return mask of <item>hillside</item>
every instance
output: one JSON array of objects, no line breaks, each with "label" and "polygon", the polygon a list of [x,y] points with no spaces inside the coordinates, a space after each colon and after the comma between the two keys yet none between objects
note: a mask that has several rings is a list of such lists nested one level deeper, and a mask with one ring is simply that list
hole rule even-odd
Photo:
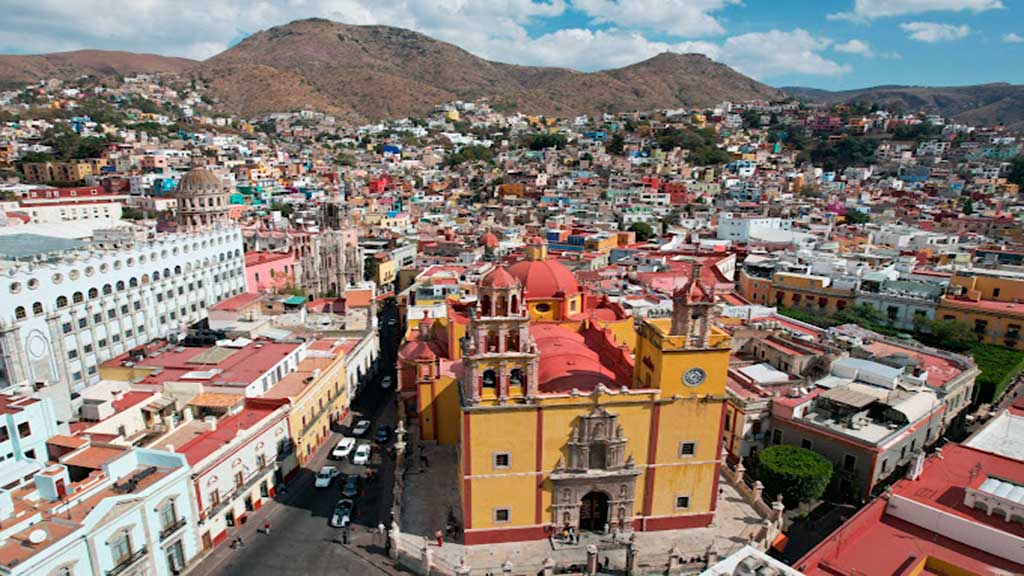
[{"label": "hillside", "polygon": [[[624,68],[592,73],[556,68],[518,66],[485,60],[455,46],[409,30],[384,26],[351,26],[320,19],[293,22],[251,35],[237,45],[199,64],[193,71],[202,79],[212,79],[215,94],[229,110],[248,115],[287,109],[298,101],[327,103],[336,110],[349,110],[367,119],[425,114],[438,104],[449,100],[487,97],[499,107],[562,115],[608,111],[715,104],[725,98],[736,100],[779,97],[779,91],[744,76],[701,55],[664,54]],[[287,101],[266,95],[253,99],[244,95],[252,92],[243,65],[258,65],[293,75]]]},{"label": "hillside", "polygon": [[12,88],[51,78],[69,80],[84,75],[108,76],[152,72],[164,72],[179,73],[195,65],[196,61],[183,58],[169,57],[151,54],[140,54],[128,52],[99,50],[80,50],[39,55],[0,55],[0,88]]},{"label": "hillside", "polygon": [[1014,128],[1024,128],[1024,85],[1012,85],[1005,82],[979,85],[951,87],[884,86],[861,89],[831,92],[824,90],[796,87],[781,88],[787,94],[809,102],[834,103],[864,102],[899,108],[908,112],[922,111],[938,113],[965,123],[989,125],[1001,123]]}]

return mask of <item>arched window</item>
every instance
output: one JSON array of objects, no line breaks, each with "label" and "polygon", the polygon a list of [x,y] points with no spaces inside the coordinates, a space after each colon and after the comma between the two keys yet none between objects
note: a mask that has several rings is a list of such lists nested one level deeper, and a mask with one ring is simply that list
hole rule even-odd
[{"label": "arched window", "polygon": [[73,294],[73,300],[72,298],[73,303],[78,304],[83,302],[84,298],[82,292],[76,292],[74,293]]},{"label": "arched window", "polygon": [[34,302],[33,305],[33,314],[35,315],[39,315],[43,314],[43,306],[41,302]]},{"label": "arched window", "polygon": [[62,308],[67,306],[68,304],[68,299],[64,296],[59,296],[56,300],[56,304],[57,308]]},{"label": "arched window", "polygon": [[103,287],[103,294],[106,295],[110,295],[113,291],[113,287],[109,284],[105,284]]},{"label": "arched window", "polygon": [[153,274],[153,281],[155,282],[160,280],[160,275],[159,271],[154,271]]},{"label": "arched window", "polygon": [[98,289],[94,288],[90,288],[88,291],[88,297],[91,299],[97,298],[99,296],[99,292]]},{"label": "arched window", "polygon": [[496,312],[496,315],[503,316],[508,316],[507,303],[505,297],[500,294],[496,300],[496,304],[495,308]]},{"label": "arched window", "polygon": [[523,370],[519,368],[511,369],[510,376],[510,384],[514,386],[525,386],[525,379]]},{"label": "arched window", "polygon": [[495,353],[499,351],[499,338],[497,332],[492,330],[487,335],[487,340],[485,350],[487,352]]},{"label": "arched window", "polygon": [[18,306],[15,310],[15,316],[18,320],[26,318],[26,311],[24,307],[22,306]]},{"label": "arched window", "polygon": [[513,315],[519,315],[519,300],[517,295],[513,294],[510,300],[510,313]]},{"label": "arched window", "polygon": [[129,280],[129,287],[133,288],[137,287],[139,283],[137,278],[133,277]]},{"label": "arched window", "polygon": [[170,276],[171,275],[170,270],[169,268],[165,268],[163,272],[164,279]]},{"label": "arched window", "polygon": [[117,291],[122,291],[125,289],[125,285],[124,281],[117,281],[115,286]]},{"label": "arched window", "polygon": [[481,316],[487,317],[492,315],[491,306],[491,300],[489,295],[483,295],[480,300],[480,310]]},{"label": "arched window", "polygon": [[181,272],[182,270],[180,265],[178,265],[174,267],[174,274],[176,275],[181,274]]},{"label": "arched window", "polygon": [[488,389],[493,389],[497,388],[497,373],[493,370],[489,369],[484,371],[482,377],[482,384],[483,388]]}]

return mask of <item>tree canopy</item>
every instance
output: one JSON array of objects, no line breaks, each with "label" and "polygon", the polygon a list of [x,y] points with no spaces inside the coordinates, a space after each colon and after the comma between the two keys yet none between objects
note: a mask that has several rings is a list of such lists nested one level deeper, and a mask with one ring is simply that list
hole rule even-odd
[{"label": "tree canopy", "polygon": [[875,160],[875,155],[878,144],[877,140],[860,137],[848,137],[834,142],[828,142],[812,150],[810,157],[812,162],[827,171],[839,171],[852,166],[866,166],[872,164]]},{"label": "tree canopy", "polygon": [[832,477],[833,471],[832,463],[824,457],[810,450],[794,446],[784,445],[774,445],[758,453],[757,477],[764,485],[766,494],[773,498],[781,494],[787,507],[793,508],[802,503],[815,501],[821,498]]},{"label": "tree canopy", "polygon": [[644,222],[635,222],[629,226],[628,230],[634,232],[638,241],[644,242],[654,237],[655,233],[651,225]]}]

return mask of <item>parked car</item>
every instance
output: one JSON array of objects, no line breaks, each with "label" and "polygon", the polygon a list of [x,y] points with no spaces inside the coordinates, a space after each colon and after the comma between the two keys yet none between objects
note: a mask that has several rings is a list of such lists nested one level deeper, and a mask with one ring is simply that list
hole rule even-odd
[{"label": "parked car", "polygon": [[360,465],[365,465],[369,463],[371,452],[371,447],[368,443],[359,445],[354,454],[352,460],[353,464]]},{"label": "parked car", "polygon": [[363,419],[365,420],[359,420],[352,428],[350,432],[353,436],[358,437],[364,436],[369,430],[371,426],[371,421]]},{"label": "parked car", "polygon": [[316,475],[314,484],[316,488],[324,488],[329,487],[332,481],[339,473],[338,469],[332,466],[323,466]]},{"label": "parked car", "polygon": [[392,386],[393,382],[393,380],[391,376],[384,376],[381,382],[381,387],[384,389],[388,389]]},{"label": "parked car", "polygon": [[353,508],[353,501],[349,499],[340,499],[336,505],[329,524],[333,527],[341,528],[349,525],[351,520],[351,515]]},{"label": "parked car", "polygon": [[346,477],[342,485],[341,493],[347,497],[355,497],[359,491],[359,476],[354,474]]},{"label": "parked car", "polygon": [[340,440],[331,453],[332,458],[337,459],[347,459],[356,445],[356,439],[349,437],[345,437]]},{"label": "parked car", "polygon": [[391,432],[389,426],[382,424],[377,427],[374,437],[375,441],[382,444],[387,442],[389,440]]}]

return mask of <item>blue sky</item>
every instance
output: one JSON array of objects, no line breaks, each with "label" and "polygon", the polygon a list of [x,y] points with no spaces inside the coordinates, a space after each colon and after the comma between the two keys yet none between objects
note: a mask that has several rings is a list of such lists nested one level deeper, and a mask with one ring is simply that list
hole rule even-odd
[{"label": "blue sky", "polygon": [[563,66],[586,70],[613,68],[645,59],[665,50],[704,53],[766,83],[840,89],[885,84],[951,85],[996,82],[1024,83],[1024,0],[258,0],[21,0],[0,0],[0,53],[35,53],[84,48],[118,49],[199,58],[210,57],[250,33],[299,18],[321,17],[352,24],[386,24],[410,28],[458,45],[482,57],[521,64]]}]

